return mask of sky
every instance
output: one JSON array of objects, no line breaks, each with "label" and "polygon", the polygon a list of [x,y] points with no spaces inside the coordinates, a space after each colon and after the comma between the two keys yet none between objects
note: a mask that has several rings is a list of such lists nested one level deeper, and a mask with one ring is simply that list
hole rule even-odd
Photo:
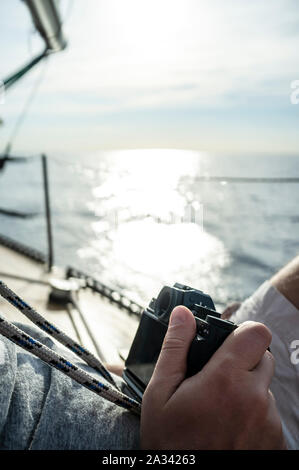
[{"label": "sky", "polygon": [[[28,114],[14,142],[13,151],[29,153],[82,154],[100,150],[142,148],[172,148],[189,149],[215,153],[240,153],[299,154],[299,104],[291,104],[291,83],[299,79],[299,9],[297,0],[113,0],[61,0],[60,5],[68,46],[65,51],[53,55],[5,94],[5,103],[0,104],[0,114],[3,124],[0,128],[0,151],[4,148],[14,129],[18,117],[35,85],[39,84]],[[1,47],[0,78],[5,78],[42,49],[42,42],[33,28],[27,8],[22,0],[0,0],[0,39]]]}]

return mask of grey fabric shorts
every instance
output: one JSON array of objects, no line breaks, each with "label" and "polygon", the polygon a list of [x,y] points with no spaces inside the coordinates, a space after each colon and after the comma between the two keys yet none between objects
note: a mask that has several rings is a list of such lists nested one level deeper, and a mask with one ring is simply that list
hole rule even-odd
[{"label": "grey fabric shorts", "polygon": [[[41,450],[58,450],[139,449],[139,418],[127,411],[102,398],[71,379],[56,369],[52,368],[30,353],[16,345],[0,334],[0,449],[22,450],[26,449]],[[31,336],[95,376],[101,377],[101,381],[106,382],[98,373],[84,363],[65,348],[61,347],[37,328],[26,325],[16,324]],[[121,379],[114,376],[116,381]]]}]

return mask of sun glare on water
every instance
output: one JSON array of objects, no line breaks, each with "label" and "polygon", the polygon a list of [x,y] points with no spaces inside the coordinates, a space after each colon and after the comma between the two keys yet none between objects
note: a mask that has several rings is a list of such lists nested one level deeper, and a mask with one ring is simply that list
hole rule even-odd
[{"label": "sun glare on water", "polygon": [[193,176],[199,171],[202,155],[197,152],[161,149],[133,150],[110,152],[105,160],[106,176],[102,184],[93,188],[93,204],[96,220],[92,225],[93,237],[90,246],[79,251],[82,258],[99,258],[109,273],[110,282],[121,286],[127,284],[136,286],[137,291],[142,283],[142,292],[147,292],[150,297],[160,284],[170,284],[178,282],[200,285],[201,289],[209,288],[209,280],[212,275],[214,283],[221,270],[226,264],[228,256],[222,242],[213,235],[206,232],[204,228],[204,207],[201,202],[182,190],[181,184],[184,177]]}]

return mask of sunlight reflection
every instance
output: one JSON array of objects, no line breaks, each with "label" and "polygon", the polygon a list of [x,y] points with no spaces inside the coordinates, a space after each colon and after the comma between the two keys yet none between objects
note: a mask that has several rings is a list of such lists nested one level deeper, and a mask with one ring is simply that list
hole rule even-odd
[{"label": "sunlight reflection", "polygon": [[[94,236],[89,246],[81,249],[79,255],[83,258],[100,258],[102,266],[106,269],[113,284],[134,286],[136,292],[141,291],[151,296],[158,285],[179,282],[196,284],[198,288],[210,290],[217,279],[220,284],[220,272],[228,264],[228,255],[222,242],[214,236],[204,231],[202,221],[202,204],[200,192],[193,193],[190,189],[183,189],[182,179],[196,176],[200,171],[204,155],[198,152],[162,149],[110,151],[105,160],[105,164],[103,183],[92,189],[93,200],[89,202],[89,208],[93,209],[96,219],[91,225]],[[194,214],[200,215],[197,219]]]},{"label": "sunlight reflection", "polygon": [[171,211],[183,215],[186,198],[178,193],[178,183],[183,175],[194,175],[198,170],[200,160],[198,152],[172,150],[166,149],[147,149],[143,150],[130,150],[113,152],[107,163],[110,169],[110,173],[105,183],[92,189],[94,198],[99,200],[99,204],[95,206],[94,211],[100,215],[104,209],[108,212],[116,208],[129,208],[132,215],[141,214],[150,214],[164,217]]},{"label": "sunlight reflection", "polygon": [[[176,224],[172,225],[158,224],[150,220],[140,222],[133,222],[122,225],[117,232],[114,242],[113,252],[114,258],[125,264],[133,270],[138,271],[145,272],[152,276],[163,279],[172,278],[174,273],[179,271],[184,272],[196,265],[201,266],[201,270],[206,273],[210,271],[215,264],[221,267],[225,264],[226,257],[224,248],[220,241],[214,237],[202,231],[197,225],[189,223]],[[217,260],[211,259],[215,253],[218,253]]]}]

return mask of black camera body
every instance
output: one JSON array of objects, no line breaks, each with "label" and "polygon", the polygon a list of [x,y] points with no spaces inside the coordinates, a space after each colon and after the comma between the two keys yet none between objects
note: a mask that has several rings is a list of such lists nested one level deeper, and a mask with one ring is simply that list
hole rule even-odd
[{"label": "black camera body", "polygon": [[141,402],[144,391],[151,377],[160,352],[167,329],[171,312],[177,305],[183,305],[190,309],[195,316],[197,331],[196,335],[191,344],[188,355],[187,364],[187,377],[195,374],[201,370],[211,357],[237,325],[229,321],[221,319],[221,315],[216,312],[214,304],[210,296],[200,291],[184,285],[177,283],[172,287],[164,286],[158,295],[157,299],[153,298],[148,307],[143,311],[139,325],[125,364],[123,375],[126,385],[126,392]]}]

